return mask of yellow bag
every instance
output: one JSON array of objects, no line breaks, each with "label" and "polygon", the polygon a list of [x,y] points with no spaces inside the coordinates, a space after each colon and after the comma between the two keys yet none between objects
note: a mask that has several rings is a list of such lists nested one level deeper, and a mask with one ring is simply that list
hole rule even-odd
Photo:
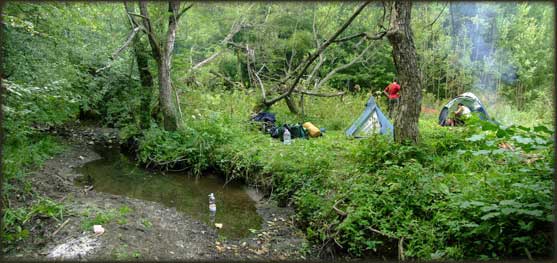
[{"label": "yellow bag", "polygon": [[308,132],[310,137],[317,137],[321,136],[321,132],[320,129],[315,126],[310,122],[305,122],[303,125],[303,126]]}]

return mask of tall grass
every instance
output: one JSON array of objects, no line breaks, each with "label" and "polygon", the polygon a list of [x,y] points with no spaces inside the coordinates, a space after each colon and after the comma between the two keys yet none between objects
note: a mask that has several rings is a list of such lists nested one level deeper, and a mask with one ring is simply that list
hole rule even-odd
[{"label": "tall grass", "polygon": [[[339,247],[357,257],[372,253],[396,256],[401,241],[405,256],[417,259],[470,259],[526,257],[526,251],[535,257],[548,256],[552,247],[547,235],[551,220],[551,170],[552,142],[547,133],[551,128],[536,127],[532,130],[512,129],[503,130],[487,123],[462,127],[440,127],[437,123],[437,113],[424,112],[420,119],[421,144],[413,146],[397,145],[380,136],[359,140],[347,138],[343,131],[363,112],[369,93],[341,98],[306,98],[305,118],[290,113],[284,101],[274,105],[270,111],[275,113],[279,124],[308,121],[328,130],[322,138],[298,139],[288,146],[260,131],[257,126],[248,121],[258,97],[254,91],[214,92],[203,90],[190,90],[182,98],[184,129],[161,136],[149,136],[163,133],[149,130],[141,143],[146,146],[141,153],[163,163],[176,158],[184,159],[199,173],[208,168],[216,169],[229,179],[240,179],[264,189],[281,204],[292,203],[296,209],[297,222],[314,244]],[[504,142],[514,143],[518,152],[505,152],[497,146]],[[521,125],[534,125],[530,118],[522,120]],[[380,107],[384,107],[385,100],[376,97]],[[503,114],[494,108],[492,115]]]}]

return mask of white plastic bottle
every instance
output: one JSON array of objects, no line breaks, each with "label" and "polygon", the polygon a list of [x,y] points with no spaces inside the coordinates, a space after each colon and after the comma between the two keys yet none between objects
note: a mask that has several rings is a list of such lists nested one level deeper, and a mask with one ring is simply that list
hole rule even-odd
[{"label": "white plastic bottle", "polygon": [[213,193],[212,192],[209,196],[209,210],[212,212],[216,212],[216,207],[215,198]]},{"label": "white plastic bottle", "polygon": [[215,198],[213,193],[210,193],[209,198],[209,202],[210,220],[213,224],[214,223],[216,215],[216,205]]},{"label": "white plastic bottle", "polygon": [[291,134],[288,129],[285,128],[285,130],[283,136],[283,142],[286,146],[287,145],[291,144]]}]

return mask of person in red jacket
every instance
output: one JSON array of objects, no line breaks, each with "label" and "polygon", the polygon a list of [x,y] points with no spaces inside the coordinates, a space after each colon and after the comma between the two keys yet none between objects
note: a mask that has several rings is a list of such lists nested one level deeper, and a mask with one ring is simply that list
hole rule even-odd
[{"label": "person in red jacket", "polygon": [[399,101],[400,96],[399,92],[400,90],[400,86],[397,82],[397,79],[395,78],[392,83],[391,83],[384,89],[384,93],[388,98],[388,112],[389,118],[393,119],[393,113],[394,109],[398,103]]}]

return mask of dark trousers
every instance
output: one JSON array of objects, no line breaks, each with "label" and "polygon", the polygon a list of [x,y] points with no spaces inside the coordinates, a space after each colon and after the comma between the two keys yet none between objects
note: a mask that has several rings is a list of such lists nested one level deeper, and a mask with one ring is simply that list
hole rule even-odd
[{"label": "dark trousers", "polygon": [[399,98],[394,98],[396,99],[388,99],[388,115],[391,120],[393,117],[394,111],[399,101]]}]

